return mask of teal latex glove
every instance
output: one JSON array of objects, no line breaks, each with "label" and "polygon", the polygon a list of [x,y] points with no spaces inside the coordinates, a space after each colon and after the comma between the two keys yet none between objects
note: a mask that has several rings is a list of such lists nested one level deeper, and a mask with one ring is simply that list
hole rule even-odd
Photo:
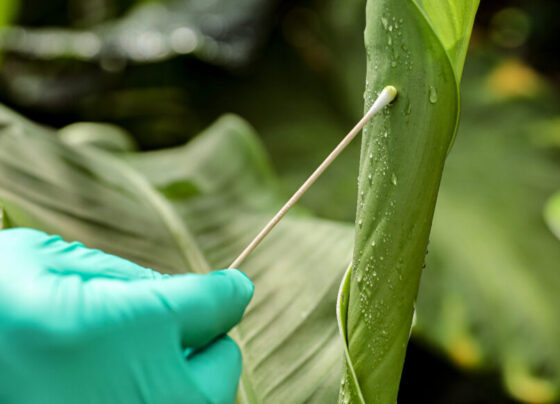
[{"label": "teal latex glove", "polygon": [[29,229],[0,230],[0,403],[190,403],[233,403],[241,370],[241,354],[236,344],[226,334],[240,319],[253,294],[253,283],[238,270],[217,271],[207,275],[183,275],[165,276],[117,257]]}]

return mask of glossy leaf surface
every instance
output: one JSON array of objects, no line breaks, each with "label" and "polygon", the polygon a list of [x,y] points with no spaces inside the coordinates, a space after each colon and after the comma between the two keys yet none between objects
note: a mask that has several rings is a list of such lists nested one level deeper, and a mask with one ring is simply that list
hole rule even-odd
[{"label": "glossy leaf surface", "polygon": [[477,5],[476,1],[417,2],[407,0],[371,1],[367,3],[366,29],[365,36],[368,65],[365,99],[366,109],[371,105],[376,93],[387,84],[395,85],[400,93],[397,101],[387,108],[383,117],[372,121],[364,132],[361,154],[354,256],[350,281],[341,291],[349,300],[345,325],[340,328],[345,330],[349,353],[340,396],[340,402],[395,403],[407,343],[438,190],[444,162],[455,133],[459,110],[458,87],[467,43]]}]

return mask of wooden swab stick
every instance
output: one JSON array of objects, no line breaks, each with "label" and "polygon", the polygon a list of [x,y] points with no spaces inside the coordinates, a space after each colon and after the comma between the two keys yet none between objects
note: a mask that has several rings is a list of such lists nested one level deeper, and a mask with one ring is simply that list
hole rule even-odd
[{"label": "wooden swab stick", "polygon": [[266,225],[243,251],[231,264],[227,269],[236,268],[253,251],[273,228],[301,197],[356,136],[369,120],[379,111],[394,100],[397,94],[396,88],[392,86],[386,86],[379,95],[372,106],[362,118],[309,177],[286,203]]}]

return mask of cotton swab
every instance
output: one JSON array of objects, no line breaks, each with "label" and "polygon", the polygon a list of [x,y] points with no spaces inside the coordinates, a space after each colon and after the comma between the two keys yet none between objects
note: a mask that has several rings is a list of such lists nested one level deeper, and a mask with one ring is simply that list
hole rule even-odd
[{"label": "cotton swab", "polygon": [[392,86],[386,86],[381,92],[369,110],[327,157],[276,214],[266,225],[243,251],[231,264],[228,269],[237,268],[245,259],[261,242],[275,226],[320,176],[326,169],[351,142],[370,119],[378,112],[393,101],[397,94],[396,88]]}]

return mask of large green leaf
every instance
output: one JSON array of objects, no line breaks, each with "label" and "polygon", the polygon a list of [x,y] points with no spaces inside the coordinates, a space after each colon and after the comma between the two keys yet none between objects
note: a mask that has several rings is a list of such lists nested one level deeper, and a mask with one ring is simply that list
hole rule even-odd
[{"label": "large green leaf", "polygon": [[378,92],[387,84],[395,85],[400,93],[397,101],[386,109],[382,119],[375,119],[365,128],[361,153],[357,218],[353,264],[350,279],[340,291],[348,300],[346,324],[340,326],[347,344],[348,354],[340,396],[341,402],[391,403],[396,401],[399,381],[410,331],[416,297],[444,161],[455,133],[459,110],[458,87],[467,43],[477,5],[475,0],[417,2],[408,0],[372,1],[367,2],[367,23],[365,35],[368,64],[365,98],[367,110]]},{"label": "large green leaf", "polygon": [[183,272],[187,270],[206,272],[208,268],[189,231],[163,197],[151,187],[143,177],[116,160],[91,148],[80,149],[65,145],[54,138],[54,132],[33,124],[0,105],[0,200],[13,225],[38,228],[54,234],[59,233],[72,240],[79,240],[87,244],[131,259],[141,264],[167,272]]},{"label": "large green leaf", "polygon": [[[204,267],[223,268],[230,263],[283,201],[275,192],[276,182],[260,145],[251,129],[241,120],[231,116],[222,119],[186,146],[158,152],[126,155],[125,162],[105,152],[85,146],[68,146],[47,130],[38,127],[2,109],[3,128],[0,132],[0,203],[5,207],[11,226],[30,226],[60,234],[67,239],[84,241],[87,246],[101,248],[165,272],[204,271]],[[336,401],[342,353],[334,312],[338,282],[352,255],[352,225],[313,218],[304,212],[292,212],[241,267],[256,283],[255,295],[243,321],[232,333],[244,351],[244,369],[238,401],[242,403],[327,403]],[[169,200],[163,199],[154,186],[165,192]],[[203,261],[191,263],[193,255]],[[182,192],[186,188],[197,192]]]}]

